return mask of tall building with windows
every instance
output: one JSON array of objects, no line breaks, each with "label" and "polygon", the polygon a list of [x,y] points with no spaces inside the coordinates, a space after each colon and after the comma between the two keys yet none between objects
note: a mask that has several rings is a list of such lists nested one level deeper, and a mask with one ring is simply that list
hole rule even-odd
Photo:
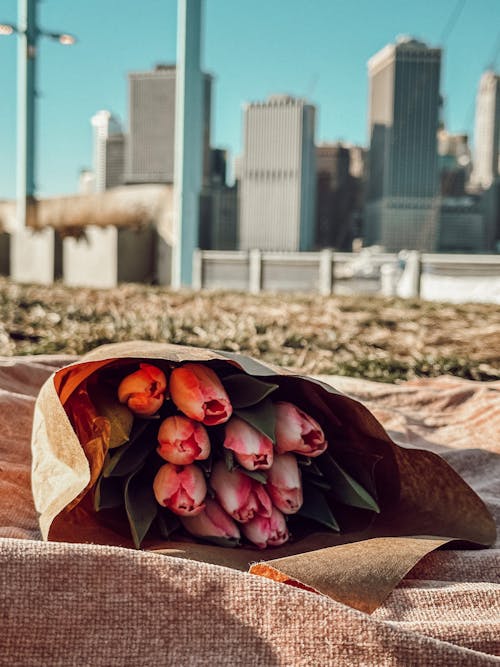
[{"label": "tall building with windows", "polygon": [[476,109],[474,143],[474,153],[472,181],[475,186],[484,189],[488,189],[500,174],[500,75],[492,71],[485,71],[481,77],[476,100]]},{"label": "tall building with windows", "polygon": [[435,248],[439,213],[439,181],[437,143],[440,101],[440,79],[441,51],[414,39],[405,37],[385,47],[368,61],[369,81],[369,122],[370,140],[369,173],[365,217],[367,243],[381,243],[387,250],[412,249],[431,250]]},{"label": "tall building with windows", "polygon": [[[126,155],[125,180],[129,183],[172,183],[174,178],[175,116],[176,65],[159,65],[152,71],[129,73],[129,134]],[[205,73],[203,97],[204,108],[203,112],[204,172],[204,182],[208,182],[210,165],[211,86],[213,77]]]},{"label": "tall building with windows", "polygon": [[258,248],[264,250],[294,251],[311,249],[314,242],[315,220],[315,108],[305,100],[285,95],[273,95],[265,101],[247,104],[244,109],[244,152],[240,167],[240,193],[239,244],[242,249]]},{"label": "tall building with windows", "polygon": [[123,183],[125,139],[120,122],[110,111],[100,110],[91,119],[91,124],[93,128],[93,158],[94,188],[96,192],[100,192]]}]

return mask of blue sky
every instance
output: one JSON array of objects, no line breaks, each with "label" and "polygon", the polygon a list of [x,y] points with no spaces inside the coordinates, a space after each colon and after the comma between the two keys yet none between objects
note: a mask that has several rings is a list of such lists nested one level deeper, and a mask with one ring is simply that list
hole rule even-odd
[{"label": "blue sky", "polygon": [[[367,139],[367,84],[366,63],[368,58],[399,34],[411,34],[433,45],[440,45],[445,26],[456,10],[462,9],[446,42],[440,88],[446,99],[445,120],[451,131],[473,131],[474,101],[479,77],[490,60],[499,36],[500,0],[234,0],[205,0],[204,68],[215,76],[212,143],[229,148],[233,156],[241,150],[241,106],[244,101],[263,99],[273,92],[285,92],[310,98],[318,106],[317,141],[343,140],[365,144]],[[71,48],[44,39],[39,48],[39,81],[37,186],[40,195],[76,192],[79,169],[91,166],[91,130],[89,119],[96,111],[107,107],[127,122],[127,71],[148,69],[160,62],[175,61],[176,0],[44,0],[39,7],[41,28],[74,33],[80,41]],[[16,38],[0,36],[0,199],[15,195]],[[0,22],[16,22],[17,0],[0,0]]]}]

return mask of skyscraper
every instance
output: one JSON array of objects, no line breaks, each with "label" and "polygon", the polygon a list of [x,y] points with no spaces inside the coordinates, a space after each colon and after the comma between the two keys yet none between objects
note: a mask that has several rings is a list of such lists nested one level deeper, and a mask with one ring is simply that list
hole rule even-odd
[{"label": "skyscraper", "polygon": [[330,247],[339,250],[349,250],[352,245],[352,241],[357,231],[357,223],[359,203],[361,192],[361,178],[352,175],[352,171],[358,174],[362,174],[362,148],[339,143],[332,144],[324,143],[316,147],[317,198],[316,205],[316,246],[321,247]]},{"label": "skyscraper", "polygon": [[410,38],[400,38],[396,44],[389,44],[371,58],[368,63],[370,91],[369,114],[370,148],[366,214],[366,235],[368,243],[380,243],[390,250],[398,250],[403,248],[431,250],[435,248],[439,207],[439,185],[436,135],[438,127],[440,99],[439,93],[441,50]]},{"label": "skyscraper", "polygon": [[472,179],[473,184],[483,189],[487,189],[500,174],[500,75],[490,71],[485,71],[481,77],[476,100],[476,110],[474,144],[474,155]]},{"label": "skyscraper", "polygon": [[[129,183],[172,183],[174,179],[175,114],[176,65],[159,65],[152,71],[129,73],[129,135],[126,154],[125,180]],[[212,77],[205,73],[204,78],[203,102],[204,182],[208,179],[210,164],[211,87]]]},{"label": "skyscraper", "polygon": [[240,226],[239,240],[241,249],[259,248],[265,250],[293,251],[310,249],[314,241],[315,203],[315,108],[304,100],[284,95],[274,95],[264,102],[250,103],[244,108],[244,153],[241,163]]},{"label": "skyscraper", "polygon": [[100,192],[108,188],[120,185],[123,181],[124,159],[124,137],[119,120],[108,110],[100,110],[91,119],[91,124],[93,128],[93,169],[95,177],[95,191]]}]

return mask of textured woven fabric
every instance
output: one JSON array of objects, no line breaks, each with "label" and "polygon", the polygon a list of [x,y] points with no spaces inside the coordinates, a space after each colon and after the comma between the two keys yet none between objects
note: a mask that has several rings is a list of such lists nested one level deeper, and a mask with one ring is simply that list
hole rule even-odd
[{"label": "textured woven fabric", "polygon": [[[0,665],[151,665],[479,665],[500,664],[500,547],[478,551],[437,551],[426,556],[371,616],[358,612],[328,598],[229,569],[190,560],[111,547],[40,542],[37,521],[30,490],[30,444],[32,411],[37,390],[53,369],[71,360],[65,357],[0,358]],[[474,383],[446,377],[391,386],[341,378],[323,378],[368,405],[398,443],[431,449],[441,455],[477,490],[500,524],[500,383]]]}]

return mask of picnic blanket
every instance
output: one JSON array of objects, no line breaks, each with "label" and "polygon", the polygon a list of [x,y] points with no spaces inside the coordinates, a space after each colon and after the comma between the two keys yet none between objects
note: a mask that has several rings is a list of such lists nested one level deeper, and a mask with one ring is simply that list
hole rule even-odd
[{"label": "picnic blanket", "polygon": [[[112,547],[41,542],[30,486],[30,445],[32,412],[38,389],[52,371],[75,358],[56,356],[0,358],[0,595],[1,601],[0,664],[11,665],[265,665],[500,665],[500,543],[488,550],[439,550],[425,557],[372,615],[364,614],[323,596],[222,567],[164,555]],[[430,449],[444,457],[484,500],[500,525],[500,383],[472,382],[446,376],[391,385],[337,377],[320,378],[366,404],[400,445]]]}]

